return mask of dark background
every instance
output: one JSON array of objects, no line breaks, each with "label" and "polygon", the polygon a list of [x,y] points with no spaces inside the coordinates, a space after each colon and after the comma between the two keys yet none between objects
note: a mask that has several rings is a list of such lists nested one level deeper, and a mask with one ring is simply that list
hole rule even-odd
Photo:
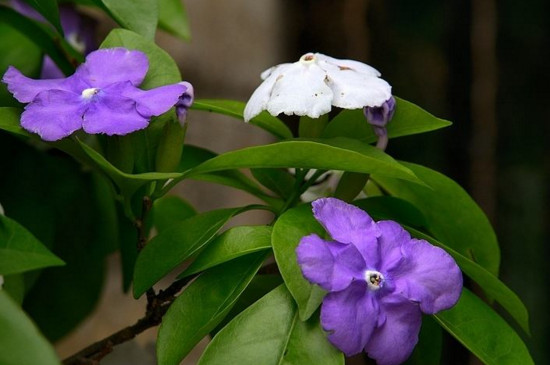
[{"label": "dark background", "polygon": [[501,277],[524,301],[530,312],[532,336],[525,339],[537,364],[550,363],[548,347],[549,325],[548,205],[550,114],[548,110],[550,99],[549,2],[536,0],[521,2],[508,0],[448,1],[424,0],[363,1],[359,0],[337,1],[322,0],[296,1],[286,0],[290,15],[286,39],[297,40],[288,44],[289,60],[296,59],[305,52],[316,51],[340,58],[349,58],[365,61],[382,72],[382,77],[392,84],[394,94],[418,104],[438,116],[453,121],[453,126],[443,131],[392,140],[387,151],[397,158],[420,163],[445,173],[465,187],[482,207],[495,226],[502,252]]}]

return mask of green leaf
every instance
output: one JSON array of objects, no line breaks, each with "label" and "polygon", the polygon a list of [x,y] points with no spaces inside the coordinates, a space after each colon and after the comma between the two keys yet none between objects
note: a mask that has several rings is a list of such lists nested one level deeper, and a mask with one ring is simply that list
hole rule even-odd
[{"label": "green leaf", "polygon": [[63,261],[49,251],[35,236],[15,221],[5,216],[0,215],[0,275],[6,275],[19,273],[45,267],[65,265]]},{"label": "green leaf", "polygon": [[[41,68],[43,56],[41,49],[24,35],[8,24],[0,22],[0,54],[3,54],[0,58],[0,74],[4,74],[7,69],[10,65],[15,67],[25,75],[32,77],[38,76]],[[7,89],[7,85],[0,82],[0,105],[9,106],[15,106],[20,105]],[[2,122],[0,116],[0,124]]]},{"label": "green leaf", "polygon": [[281,285],[269,293],[236,317],[214,337],[199,360],[199,365],[233,364],[248,365],[301,365],[305,364],[344,365],[344,356],[327,342],[326,335],[322,330],[317,317],[305,323],[299,320],[295,304],[285,287]]},{"label": "green leaf", "polygon": [[[102,48],[123,47],[129,49],[142,51],[148,56],[149,66],[145,79],[139,87],[143,89],[150,89],[165,85],[176,83],[181,81],[181,75],[177,65],[170,55],[151,40],[145,38],[140,35],[128,30],[122,29],[113,29],[107,36],[100,46]],[[141,1],[136,2],[129,0],[132,4],[141,4]],[[121,0],[111,0],[116,2]]]},{"label": "green leaf", "polygon": [[183,221],[176,226],[170,228],[154,237],[140,253],[136,262],[134,274],[134,297],[138,298],[154,284],[184,261],[197,252],[212,239],[219,230],[234,216],[247,210],[252,207],[240,207],[215,210],[199,214]]},{"label": "green leaf", "polygon": [[267,274],[259,275],[261,274],[255,276],[242,294],[238,299],[236,303],[230,311],[215,329],[210,332],[212,337],[228,324],[233,318],[271,291],[284,282],[279,274]]},{"label": "green leaf", "polygon": [[123,172],[114,166],[108,161],[101,154],[79,140],[77,140],[79,146],[84,154],[89,158],[88,162],[102,171],[114,181],[116,185],[120,188],[125,196],[129,197],[138,189],[149,182],[156,181],[163,181],[168,179],[181,177],[181,173],[168,173],[150,172],[138,174],[131,174]]},{"label": "green leaf", "polygon": [[283,199],[287,199],[292,196],[294,191],[295,181],[295,177],[286,169],[273,169],[257,168],[255,169],[251,169],[251,172],[255,179],[261,183],[264,186],[274,192]]},{"label": "green leaf", "polygon": [[443,337],[441,328],[432,316],[423,315],[421,329],[419,335],[419,340],[414,349],[409,359],[407,359],[403,365],[441,365],[441,358]]},{"label": "green leaf", "polygon": [[138,1],[130,0],[92,0],[97,4],[108,12],[108,13],[118,24],[127,29],[135,32],[152,41],[155,35],[159,12],[157,0],[142,0]]},{"label": "green leaf", "polygon": [[525,365],[534,364],[526,346],[518,335],[499,315],[480,299],[468,290],[464,288],[459,302],[452,309],[438,313],[435,317],[445,330],[451,334],[482,361],[489,365],[515,365],[520,364]]},{"label": "green leaf", "polygon": [[20,126],[20,121],[21,109],[13,107],[0,107],[0,129],[11,133],[17,135],[25,137],[30,137],[30,134],[26,131]]},{"label": "green leaf", "polygon": [[196,280],[173,302],[162,321],[157,340],[157,358],[160,365],[180,364],[182,360],[202,338],[215,328],[230,310],[257,272],[266,257],[266,253],[255,253],[227,263],[207,271]]},{"label": "green leaf", "polygon": [[35,325],[26,315],[21,309],[4,291],[0,290],[0,329],[0,363],[3,365],[19,365],[30,364],[59,365],[60,363],[53,348],[38,330]]},{"label": "green leaf", "polygon": [[[191,109],[213,112],[234,117],[242,121],[245,103],[237,101],[230,100],[198,99],[193,102]],[[288,139],[292,138],[292,133],[288,127],[279,119],[270,115],[267,112],[263,112],[256,117],[252,119],[249,123],[257,126],[269,132],[275,136],[282,139]]]},{"label": "green leaf", "polygon": [[64,33],[61,25],[58,7],[56,0],[23,0],[31,6],[47,20],[51,24],[55,27],[60,34]]},{"label": "green leaf", "polygon": [[225,153],[211,159],[184,173],[183,177],[191,177],[195,175],[230,169],[247,168],[283,168],[287,167],[310,168],[325,170],[340,170],[367,173],[376,173],[382,175],[411,181],[419,184],[423,184],[411,171],[398,163],[388,155],[376,148],[356,140],[344,138],[336,138],[323,140],[295,140],[279,142],[267,145],[251,147]]},{"label": "green leaf", "polygon": [[405,200],[391,196],[376,196],[354,201],[353,204],[368,212],[372,216],[379,220],[395,220],[402,224],[419,228],[426,228],[427,224],[426,219],[421,211],[409,202]]},{"label": "green leaf", "polygon": [[391,195],[401,198],[411,203],[422,212],[426,219],[429,231],[439,240],[458,252],[478,263],[494,275],[498,275],[500,259],[500,252],[495,234],[490,223],[484,213],[468,194],[455,182],[449,178],[431,169],[414,164],[402,162],[431,188],[376,174],[372,177],[379,185]]},{"label": "green leaf", "polygon": [[[392,138],[409,135],[427,132],[450,126],[452,123],[434,116],[414,104],[402,99],[396,97],[397,105],[395,113],[392,119],[387,126],[388,136]],[[371,127],[367,122],[362,109],[357,109],[353,110],[344,110],[337,115],[328,125],[324,131],[323,137],[335,137],[339,136],[358,139],[370,143],[378,140]]]},{"label": "green leaf", "polygon": [[237,226],[226,231],[212,241],[199,255],[193,262],[178,278],[182,278],[218,265],[242,256],[259,251],[265,251],[271,247],[271,227],[265,226]]},{"label": "green leaf", "polygon": [[71,47],[65,39],[59,34],[55,32],[46,25],[38,23],[28,18],[5,6],[0,5],[0,23],[5,23],[16,29],[39,47],[47,54],[48,54],[65,75],[69,75],[73,73],[75,69],[75,65],[77,65],[83,61],[83,56]]},{"label": "green leaf", "polygon": [[[192,176],[193,180],[206,181],[224,185],[238,189],[249,193],[261,199],[272,206],[277,207],[282,206],[282,201],[265,193],[254,181],[238,170],[229,170],[225,171],[219,171]],[[211,151],[198,147],[190,145],[185,145],[181,162],[179,167],[179,171],[185,171],[197,166],[201,163],[217,156],[217,154]]]},{"label": "green leaf", "polygon": [[184,220],[197,214],[195,208],[189,203],[183,199],[177,196],[166,196],[154,201],[152,210],[151,211],[151,215],[153,223],[156,228],[158,233],[161,233]]},{"label": "green leaf", "polygon": [[185,41],[189,41],[191,37],[191,34],[188,17],[182,1],[180,0],[159,0],[158,7],[159,5],[159,28],[160,28],[176,36]]},{"label": "green leaf", "polygon": [[289,210],[282,214],[273,226],[272,241],[272,245],[276,261],[282,276],[288,289],[297,303],[301,320],[307,320],[317,309],[321,303],[325,293],[319,286],[312,284],[305,279],[297,262],[295,250],[298,245],[301,238],[310,234],[315,233],[322,237],[325,235],[325,231],[318,222],[314,219],[310,204],[305,204]]}]

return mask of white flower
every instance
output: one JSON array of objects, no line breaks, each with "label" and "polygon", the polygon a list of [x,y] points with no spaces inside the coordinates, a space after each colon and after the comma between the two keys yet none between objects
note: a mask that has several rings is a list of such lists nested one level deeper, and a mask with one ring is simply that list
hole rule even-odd
[{"label": "white flower", "polygon": [[266,109],[273,117],[281,113],[316,118],[329,112],[333,106],[346,109],[356,109],[366,107],[378,107],[391,97],[391,86],[384,80],[379,78],[380,74],[377,70],[363,63],[357,61],[336,59],[319,53],[307,53],[301,57],[299,61],[292,64],[288,63],[275,66],[263,72],[261,76],[264,81],[253,93],[244,110],[244,118],[247,122]]}]

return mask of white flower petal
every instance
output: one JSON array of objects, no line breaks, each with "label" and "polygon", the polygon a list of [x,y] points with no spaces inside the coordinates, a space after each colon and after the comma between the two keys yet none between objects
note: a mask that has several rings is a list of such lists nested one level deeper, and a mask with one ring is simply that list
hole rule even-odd
[{"label": "white flower petal", "polygon": [[[374,68],[366,64],[357,61],[351,60],[343,60],[334,58],[318,53],[314,54],[318,60],[318,64],[327,71],[331,71],[332,67],[329,66],[337,67],[341,69],[349,68],[355,71],[363,74],[368,75],[379,77],[381,76],[380,72]],[[326,67],[328,63],[329,67]]]},{"label": "white flower petal", "polygon": [[247,103],[244,110],[244,119],[246,123],[266,109],[268,101],[270,99],[273,87],[281,71],[284,71],[286,65],[281,65],[270,68],[262,73],[262,79],[265,73],[269,73],[265,80],[254,92]]},{"label": "white flower petal", "polygon": [[272,91],[270,100],[267,104],[267,109],[271,115],[276,115],[283,113],[290,115],[294,114],[302,116],[306,115],[312,118],[318,118],[319,116],[330,112],[333,95],[333,93],[325,82],[325,73],[321,68],[314,64],[304,64],[297,62],[286,68],[285,72],[281,72],[278,76]]},{"label": "white flower petal", "polygon": [[334,97],[332,101],[332,105],[346,109],[355,109],[362,108],[366,106],[371,107],[380,106],[391,97],[391,86],[384,80],[380,78],[371,76],[366,76],[352,70],[340,70],[328,73],[328,84],[334,93]]}]

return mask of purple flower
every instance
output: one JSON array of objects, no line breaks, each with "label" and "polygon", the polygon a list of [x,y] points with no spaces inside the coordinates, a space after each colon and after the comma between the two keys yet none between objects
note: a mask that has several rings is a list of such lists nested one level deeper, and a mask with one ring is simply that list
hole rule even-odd
[{"label": "purple flower", "polygon": [[187,111],[192,104],[194,100],[194,89],[192,85],[188,82],[183,82],[179,83],[187,87],[186,91],[179,99],[175,106],[176,110],[176,114],[181,125],[183,127],[185,123],[187,115]]},{"label": "purple flower", "polygon": [[[64,4],[59,7],[60,22],[67,41],[74,49],[86,55],[96,48],[96,44],[94,40],[94,34],[96,26],[95,20],[78,12],[72,4]],[[30,18],[43,23],[47,23],[46,19],[32,7],[22,0],[11,0],[10,3],[12,8],[22,14]],[[63,78],[64,74],[49,56],[44,56],[40,78],[42,79]]]},{"label": "purple flower", "polygon": [[387,123],[391,120],[395,111],[396,103],[394,96],[385,101],[382,105],[373,107],[368,107],[368,106],[364,108],[364,113],[368,123],[372,125],[376,134],[379,136],[386,135],[386,128]]},{"label": "purple flower", "polygon": [[17,100],[23,103],[28,103],[21,117],[21,126],[31,132],[38,133],[43,140],[54,141],[65,137],[82,128],[88,133],[93,134],[104,133],[110,135],[124,135],[147,127],[150,118],[164,113],[174,106],[189,88],[181,83],[168,85],[145,91],[138,88],[148,71],[148,61],[146,55],[139,51],[116,48],[99,50],[89,54],[73,75],[62,79],[34,80],[26,77],[15,68],[10,66],[4,75],[2,80]]},{"label": "purple flower", "polygon": [[462,274],[454,260],[443,250],[423,240],[413,239],[400,225],[393,221],[374,222],[367,213],[356,207],[334,198],[323,198],[312,202],[314,216],[324,227],[332,237],[331,241],[324,240],[314,234],[302,238],[296,250],[299,264],[305,277],[329,292],[324,299],[321,310],[321,322],[328,335],[330,342],[349,356],[365,351],[380,365],[400,364],[408,358],[417,342],[423,313],[432,314],[451,307],[458,301],[462,286]]}]

